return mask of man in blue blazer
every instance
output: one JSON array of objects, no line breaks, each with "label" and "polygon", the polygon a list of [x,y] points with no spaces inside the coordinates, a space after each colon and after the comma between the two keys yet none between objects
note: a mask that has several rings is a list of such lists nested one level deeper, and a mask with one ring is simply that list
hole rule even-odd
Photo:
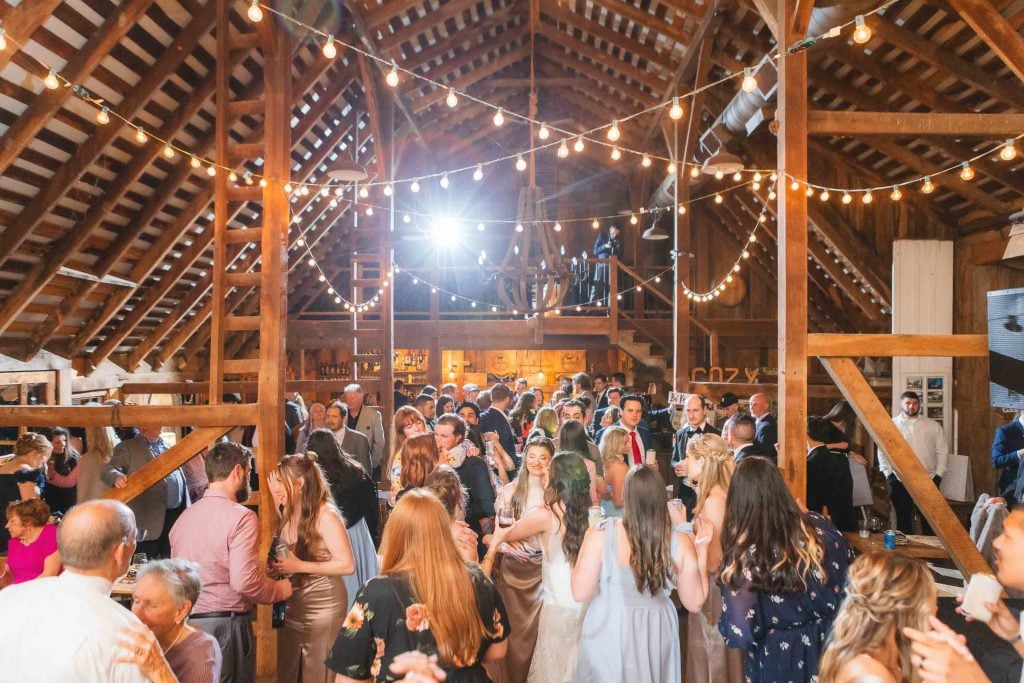
[{"label": "man in blue blazer", "polygon": [[993,467],[1002,470],[998,482],[998,490],[1001,495],[1016,502],[1021,500],[1022,492],[1024,488],[1023,468],[1018,467],[1024,454],[1024,411],[1018,411],[1017,417],[1010,422],[1000,427],[996,430],[991,453],[991,460]]}]

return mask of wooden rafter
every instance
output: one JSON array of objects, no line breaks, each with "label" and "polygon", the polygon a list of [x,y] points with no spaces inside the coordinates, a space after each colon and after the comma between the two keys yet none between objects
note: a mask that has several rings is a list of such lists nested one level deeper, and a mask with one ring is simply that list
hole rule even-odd
[{"label": "wooden rafter", "polygon": [[1024,82],[1024,40],[1017,29],[1012,26],[993,5],[989,0],[947,0],[956,11],[961,19],[971,26],[974,30],[1013,72],[1020,81]]}]

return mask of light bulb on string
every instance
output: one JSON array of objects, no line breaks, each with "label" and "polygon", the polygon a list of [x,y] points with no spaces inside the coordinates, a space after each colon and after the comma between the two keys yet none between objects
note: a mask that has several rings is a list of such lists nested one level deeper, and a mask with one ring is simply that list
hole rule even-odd
[{"label": "light bulb on string", "polygon": [[250,20],[257,23],[261,21],[263,17],[263,13],[259,5],[258,0],[252,0],[247,10],[247,15]]},{"label": "light bulb on string", "polygon": [[973,179],[975,175],[975,173],[968,161],[962,162],[962,167],[959,176],[963,181],[969,181]]},{"label": "light bulb on string", "polygon": [[406,213],[404,213],[402,218],[403,222],[407,224],[410,223],[412,219],[410,214]]},{"label": "light bulb on string", "polygon": [[569,153],[567,143],[564,138],[561,142],[557,151],[557,156],[560,158],[564,158],[568,157]]},{"label": "light bulb on string", "polygon": [[573,148],[575,152],[579,153],[583,152],[584,148],[584,144],[582,135],[577,135]]},{"label": "light bulb on string", "polygon": [[60,84],[56,74],[56,70],[50,68],[49,71],[43,82],[45,87],[52,90],[58,88]]},{"label": "light bulb on string", "polygon": [[322,49],[322,53],[326,59],[334,59],[337,55],[337,51],[333,34],[328,39]]},{"label": "light bulb on string", "polygon": [[553,230],[556,232],[560,232],[562,228],[560,222],[556,222],[553,226]]},{"label": "light bulb on string", "polygon": [[899,201],[902,197],[902,192],[898,186],[893,186],[892,193],[891,191],[890,198],[894,201]]},{"label": "light bulb on string", "polygon": [[677,211],[679,215],[685,215],[687,210],[685,205],[681,204],[678,207]]},{"label": "light bulb on string", "polygon": [[538,132],[538,138],[543,141],[548,139],[550,135],[550,131],[548,127],[547,127],[545,123],[541,123]]},{"label": "light bulb on string", "polygon": [[873,33],[871,28],[866,25],[863,15],[857,15],[855,18],[855,29],[852,36],[855,43],[860,44],[864,44],[870,41]]},{"label": "light bulb on string", "polygon": [[805,195],[809,198],[813,196],[815,192],[815,189],[810,185],[808,185],[805,191]]},{"label": "light bulb on string", "polygon": [[755,172],[752,177],[753,181],[756,182],[760,182],[762,179],[762,175],[759,171],[755,171]]},{"label": "light bulb on string", "polygon": [[98,124],[103,125],[109,124],[110,121],[109,110],[108,108],[104,106],[98,111],[96,118]]},{"label": "light bulb on string", "polygon": [[173,147],[169,144],[165,144],[162,151],[164,157],[171,160],[175,155],[175,151]]},{"label": "light bulb on string", "polygon": [[843,204],[850,204],[852,201],[852,196],[849,192],[845,192],[842,196],[841,200]]},{"label": "light bulb on string", "polygon": [[1003,161],[1012,161],[1016,156],[1015,140],[1011,138],[1012,139],[1007,139],[1002,148],[1000,149],[999,156]]},{"label": "light bulb on string", "polygon": [[389,181],[384,187],[382,191],[386,197],[391,197],[393,194],[393,186]]},{"label": "light bulb on string", "polygon": [[865,204],[871,204],[873,201],[873,193],[869,190],[864,193],[862,197],[862,202]]},{"label": "light bulb on string", "polygon": [[620,137],[621,134],[617,122],[617,120],[613,120],[611,125],[607,132],[607,139],[612,142],[617,141]]},{"label": "light bulb on string", "polygon": [[667,175],[675,175],[677,171],[677,166],[675,161],[670,161],[667,166]]},{"label": "light bulb on string", "polygon": [[617,146],[612,148],[610,156],[613,161],[618,161],[621,157],[621,152]]},{"label": "light bulb on string", "polygon": [[596,218],[591,222],[592,229],[599,229],[600,226],[600,222]]},{"label": "light bulb on string", "polygon": [[308,196],[309,192],[309,187],[304,184],[300,186],[299,190],[299,194],[302,196]]},{"label": "light bulb on string", "polygon": [[143,144],[148,141],[148,136],[142,127],[136,127],[135,139],[138,143]]},{"label": "light bulb on string", "polygon": [[521,154],[517,154],[515,165],[517,171],[524,172],[527,168],[527,163]]},{"label": "light bulb on string", "polygon": [[481,232],[485,231],[486,226],[483,222],[479,222],[476,227],[477,230]]},{"label": "light bulb on string", "polygon": [[209,177],[213,177],[217,175],[217,170],[215,166],[212,163],[211,165],[207,167],[206,172]]},{"label": "light bulb on string", "polygon": [[636,215],[635,214],[631,214],[629,220],[630,224],[635,225],[638,223],[638,219]]},{"label": "light bulb on string", "polygon": [[692,179],[697,179],[700,175],[700,168],[697,164],[690,165],[690,170],[689,174]]},{"label": "light bulb on string", "polygon": [[742,175],[740,171],[736,171],[733,175],[732,178],[734,182],[740,182],[742,179]]},{"label": "light bulb on string", "polygon": [[517,233],[521,233],[524,231],[524,227],[521,223],[517,223],[515,226],[515,230]]},{"label": "light bulb on string", "polygon": [[722,180],[724,177],[724,172],[721,170],[717,170],[714,175],[715,180]]},{"label": "light bulb on string", "polygon": [[369,216],[373,216],[374,215],[374,211],[372,206],[370,206],[366,208],[365,215]]},{"label": "light bulb on string", "polygon": [[647,168],[651,166],[651,160],[648,154],[644,153],[641,160],[641,167]]},{"label": "light bulb on string", "polygon": [[251,186],[255,183],[251,172],[246,171],[243,177],[244,182],[247,186]]},{"label": "light bulb on string", "polygon": [[827,189],[823,189],[820,194],[819,196],[819,200],[825,202],[823,201],[827,201],[830,197],[830,193]]},{"label": "light bulb on string", "polygon": [[386,76],[385,81],[388,86],[394,88],[398,86],[399,82],[399,77],[397,65],[392,59],[392,65],[390,70]]},{"label": "light bulb on string", "polygon": [[682,107],[678,96],[674,96],[672,100],[672,105],[670,109],[669,114],[670,118],[674,120],[678,120],[682,118],[684,112]]},{"label": "light bulb on string", "polygon": [[444,189],[448,189],[450,185],[450,181],[447,172],[442,175],[442,176],[439,182],[440,186]]},{"label": "light bulb on string", "polygon": [[476,169],[474,170],[473,177],[474,181],[479,181],[483,179],[483,169],[482,164],[477,164]]},{"label": "light bulb on string", "polygon": [[359,193],[359,197],[365,199],[369,197],[369,192],[368,187],[364,186],[360,188]]},{"label": "light bulb on string", "polygon": [[1,51],[7,48],[6,32],[1,26],[0,28],[0,51]]},{"label": "light bulb on string", "polygon": [[723,196],[719,193],[715,193],[714,198],[714,202],[717,204],[722,204],[724,200]]},{"label": "light bulb on string", "polygon": [[494,127],[500,127],[504,124],[504,120],[503,109],[499,107],[492,120]]},{"label": "light bulb on string", "polygon": [[201,164],[197,157],[193,154],[190,158],[190,166],[193,168],[199,168]]},{"label": "light bulb on string", "polygon": [[790,183],[790,188],[792,191],[796,191],[800,189],[800,183],[796,180],[795,179]]},{"label": "light bulb on string", "polygon": [[419,185],[418,181],[414,180],[410,185],[410,191],[414,193],[418,193],[420,189],[420,185]]},{"label": "light bulb on string", "polygon": [[759,191],[761,186],[760,182],[754,180],[751,184],[751,190],[755,192]]},{"label": "light bulb on string", "polygon": [[758,85],[752,69],[749,66],[743,69],[744,76],[741,83],[741,88],[744,92],[751,93],[756,90]]},{"label": "light bulb on string", "polygon": [[234,171],[230,171],[228,176],[228,180],[233,183],[237,182],[238,181],[238,177],[236,172]]},{"label": "light bulb on string", "polygon": [[458,98],[454,89],[455,88],[449,88],[446,98],[446,103],[449,108],[453,108],[457,107],[458,103]]},{"label": "light bulb on string", "polygon": [[768,196],[768,200],[771,201],[775,200],[777,198],[777,194],[775,190],[773,189],[769,191]]},{"label": "light bulb on string", "polygon": [[930,194],[934,191],[935,187],[931,180],[930,176],[925,176],[921,190],[922,193],[926,194]]},{"label": "light bulb on string", "polygon": [[261,177],[259,181],[259,185],[261,188],[265,188],[268,186],[268,182],[266,178],[265,177]]}]

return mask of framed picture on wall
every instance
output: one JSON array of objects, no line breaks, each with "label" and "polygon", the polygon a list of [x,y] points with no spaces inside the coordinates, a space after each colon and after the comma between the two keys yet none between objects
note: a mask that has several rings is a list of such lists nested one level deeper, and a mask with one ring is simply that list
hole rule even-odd
[{"label": "framed picture on wall", "polygon": [[911,391],[917,391],[919,392],[923,390],[923,377],[919,376],[911,376],[906,378],[906,390]]}]

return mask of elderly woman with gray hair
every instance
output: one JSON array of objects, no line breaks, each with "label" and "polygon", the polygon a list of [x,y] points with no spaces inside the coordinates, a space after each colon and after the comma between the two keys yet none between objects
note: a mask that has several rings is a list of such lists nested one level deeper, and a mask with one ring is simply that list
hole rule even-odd
[{"label": "elderly woman with gray hair", "polygon": [[[167,663],[180,683],[216,683],[220,678],[222,655],[216,638],[189,625],[187,619],[202,589],[199,566],[193,562],[181,559],[166,559],[145,564],[139,569],[131,610],[153,633],[162,650]],[[153,679],[159,679],[143,666],[143,673]]]}]

